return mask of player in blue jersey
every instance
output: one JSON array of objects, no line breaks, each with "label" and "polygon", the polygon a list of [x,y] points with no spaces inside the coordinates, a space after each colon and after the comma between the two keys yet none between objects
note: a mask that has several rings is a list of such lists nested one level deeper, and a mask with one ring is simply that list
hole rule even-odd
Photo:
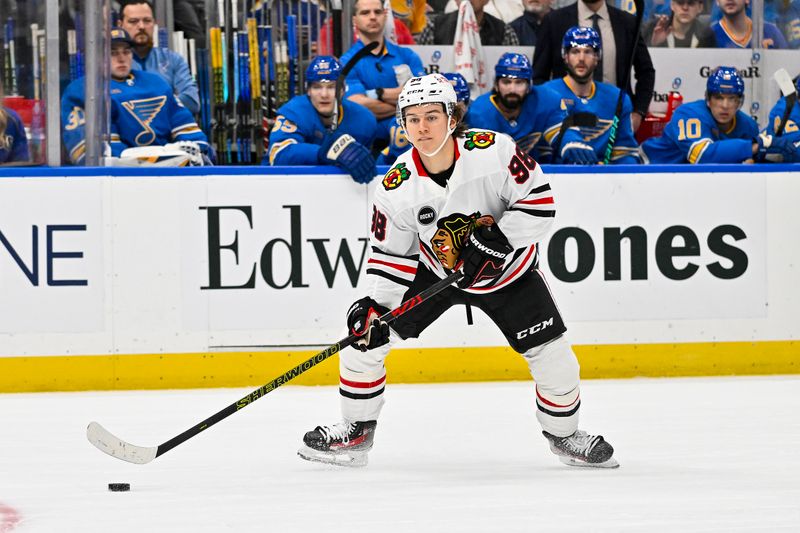
[{"label": "player in blue jersey", "polygon": [[278,109],[276,120],[270,135],[270,153],[265,157],[261,165],[336,165],[350,174],[357,183],[369,183],[377,174],[374,157],[369,153],[376,134],[377,122],[371,112],[363,106],[347,100],[342,100],[335,129],[332,128],[336,103],[335,85],[341,71],[341,64],[333,56],[317,56],[308,66],[305,77],[306,94],[296,96]]},{"label": "player in blue jersey", "polygon": [[560,107],[559,96],[550,89],[531,85],[532,69],[528,56],[516,53],[504,53],[495,66],[495,79],[492,92],[481,95],[471,105],[464,121],[472,128],[485,129],[506,133],[513,138],[521,149],[543,163],[553,162],[553,147],[560,144],[560,158],[567,164],[592,164],[598,162],[593,149],[584,143],[577,128],[565,128],[562,140],[559,133],[567,113]]},{"label": "player in blue jersey", "polygon": [[[111,98],[110,151],[112,157],[119,157],[126,148],[169,145],[174,143],[175,148],[187,152],[197,164],[202,164],[201,152],[213,161],[213,151],[208,144],[205,134],[201,131],[190,112],[182,105],[166,82],[156,74],[132,70],[132,41],[128,34],[119,27],[111,30],[111,71],[110,94]],[[64,141],[71,161],[75,164],[82,164],[85,154],[84,78],[79,78],[70,84],[65,91],[61,103],[61,115]]]},{"label": "player in blue jersey", "polygon": [[3,90],[2,81],[0,78],[0,165],[5,164],[27,162],[30,158],[27,138],[22,120],[16,112],[3,106]]},{"label": "player in blue jersey", "polygon": [[[379,164],[392,165],[397,157],[410,148],[409,142],[404,130],[397,120],[391,128],[390,143],[388,147],[382,151],[378,159]],[[443,76],[450,81],[453,86],[457,96],[458,105],[462,108],[462,117],[466,114],[471,98],[469,85],[465,78],[459,73],[442,73]]]},{"label": "player in blue jersey", "polygon": [[[785,137],[793,143],[795,147],[795,161],[800,161],[800,155],[798,152],[800,149],[800,107],[795,104],[792,108],[781,133],[781,137]],[[765,132],[770,135],[776,135],[784,116],[786,109],[786,99],[782,96],[778,102],[774,105],[770,112],[767,126]],[[800,78],[796,79],[797,90],[800,91]]]},{"label": "player in blue jersey", "polygon": [[[753,30],[752,19],[747,15],[746,10],[750,0],[717,0],[717,4],[722,12],[722,18],[711,26],[716,38],[718,48],[750,48]],[[788,45],[785,38],[777,26],[768,22],[763,22],[763,39],[761,47],[771,49],[786,49]]]},{"label": "player in blue jersey", "polygon": [[[598,160],[602,161],[605,156],[620,90],[616,87],[608,83],[593,81],[593,75],[602,55],[602,46],[599,34],[593,28],[576,26],[569,29],[564,36],[562,46],[562,54],[568,74],[562,78],[546,82],[543,86],[554,91],[561,98],[560,107],[567,112],[568,116],[565,122],[579,128],[584,143],[592,147]],[[632,111],[632,104],[629,96],[625,93],[623,105],[610,162],[614,164],[635,164],[640,163],[637,143],[633,133],[630,115]]]},{"label": "player in blue jersey", "polygon": [[397,99],[405,82],[413,76],[420,76],[425,74],[423,63],[417,54],[409,48],[396,45],[384,39],[384,29],[387,18],[387,13],[381,0],[358,0],[354,3],[352,20],[359,40],[341,57],[342,64],[346,64],[351,57],[369,43],[379,42],[378,48],[359,61],[347,77],[347,98],[369,109],[378,121],[378,130],[377,139],[384,147],[391,142],[392,127],[396,125],[395,116]]},{"label": "player in blue jersey", "polygon": [[149,0],[122,0],[120,8],[118,26],[128,32],[134,43],[134,60],[132,68],[157,74],[163,78],[171,87],[174,93],[191,113],[198,113],[200,109],[199,89],[186,61],[181,55],[167,48],[153,46],[153,35],[155,27],[155,22],[153,6]]},{"label": "player in blue jersey", "polygon": [[740,110],[744,94],[744,83],[735,68],[722,66],[716,69],[707,80],[706,98],[682,105],[675,110],[661,137],[650,138],[641,145],[644,161],[652,163],[737,163],[757,161],[776,162],[793,161],[795,149],[789,139],[759,133],[756,122]]}]

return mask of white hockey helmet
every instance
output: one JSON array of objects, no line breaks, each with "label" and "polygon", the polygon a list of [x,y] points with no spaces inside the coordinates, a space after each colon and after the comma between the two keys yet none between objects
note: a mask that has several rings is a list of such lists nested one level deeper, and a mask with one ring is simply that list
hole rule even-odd
[{"label": "white hockey helmet", "polygon": [[414,77],[407,81],[398,97],[397,108],[397,121],[404,128],[403,110],[408,107],[422,104],[439,103],[444,105],[448,118],[452,117],[453,113],[458,101],[456,93],[451,82],[441,74],[436,73],[418,77]]}]

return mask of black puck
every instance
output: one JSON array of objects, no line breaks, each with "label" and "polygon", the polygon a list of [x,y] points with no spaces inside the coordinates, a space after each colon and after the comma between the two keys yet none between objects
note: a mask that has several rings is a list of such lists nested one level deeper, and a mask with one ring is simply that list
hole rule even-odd
[{"label": "black puck", "polygon": [[109,483],[107,488],[111,491],[116,492],[120,492],[129,491],[130,489],[130,484],[128,483]]}]

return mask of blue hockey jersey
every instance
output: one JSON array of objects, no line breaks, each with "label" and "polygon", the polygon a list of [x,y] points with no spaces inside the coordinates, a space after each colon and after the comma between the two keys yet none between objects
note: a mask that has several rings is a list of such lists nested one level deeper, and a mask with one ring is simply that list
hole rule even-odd
[{"label": "blue hockey jersey", "polygon": [[[262,165],[319,165],[317,155],[324,136],[329,134],[307,95],[298,95],[278,109],[274,125],[270,134],[269,153],[262,161]],[[365,107],[348,100],[343,100],[337,132],[349,134],[369,150],[376,136],[377,123],[373,114]]]},{"label": "blue hockey jersey", "polygon": [[[792,109],[785,126],[782,135],[789,138],[794,142],[800,141],[800,107],[796,104]],[[769,119],[766,128],[766,132],[772,135],[776,132],[786,108],[786,103],[785,98],[781,97],[771,110],[769,115]]]},{"label": "blue hockey jersey", "polygon": [[753,157],[752,150],[752,143],[759,133],[757,123],[750,117],[741,111],[737,111],[729,131],[721,131],[704,100],[698,100],[680,106],[675,111],[670,121],[665,128],[662,136],[648,139],[641,146],[646,162],[667,164],[684,163],[740,163]]},{"label": "blue hockey jersey", "polygon": [[3,108],[1,112],[6,114],[7,124],[4,132],[1,132],[4,138],[0,140],[0,164],[16,162],[24,162],[30,160],[28,143],[27,138],[22,120],[16,112],[7,108]]},{"label": "blue hockey jersey", "polygon": [[[208,144],[206,136],[200,129],[191,114],[174,95],[170,86],[157,74],[133,70],[125,81],[111,80],[110,85],[111,107],[110,143],[111,155],[118,157],[124,149],[131,147],[161,145],[179,141],[195,141],[201,150],[213,159],[213,152]],[[73,164],[82,164],[85,154],[84,78],[79,78],[69,85],[62,96],[61,115],[64,142]]]},{"label": "blue hockey jersey", "polygon": [[[364,94],[369,90],[373,90],[377,88],[395,88],[399,86],[394,69],[395,66],[407,65],[413,76],[422,76],[426,74],[424,66],[419,56],[410,48],[384,41],[384,48],[380,54],[369,54],[358,61],[348,75],[346,79],[346,96],[348,97],[354,94]],[[392,128],[395,124],[394,115],[379,120],[377,138],[386,141],[391,141]],[[364,43],[359,40],[346,52],[342,56],[340,60],[342,65],[346,65],[350,58],[364,47]]]},{"label": "blue hockey jersey", "polygon": [[[592,146],[600,162],[604,159],[619,96],[619,89],[611,84],[600,82],[592,82],[593,86],[589,98],[578,98],[568,83],[568,77],[547,82],[543,86],[552,90],[560,97],[560,107],[569,115],[576,113],[589,113],[597,117],[597,123],[596,127],[578,126],[583,142]],[[632,129],[630,117],[632,110],[632,102],[626,93],[610,161],[613,164],[639,164],[640,160],[637,143]]]},{"label": "blue hockey jersey", "polygon": [[378,158],[377,163],[380,165],[392,165],[399,156],[412,147],[404,130],[395,118],[395,120],[390,129],[389,145],[382,151]]},{"label": "blue hockey jersey", "polygon": [[[715,23],[711,26],[716,38],[718,48],[749,48],[752,38],[748,38],[746,42],[740,42],[736,41],[726,28],[722,20]],[[773,24],[768,22],[764,22],[763,27],[763,48],[774,49],[784,49],[788,48],[788,43],[778,27]]]},{"label": "blue hockey jersey", "polygon": [[[563,121],[566,117],[566,112],[561,108],[559,96],[553,90],[540,86],[531,86],[530,91],[523,101],[520,115],[514,120],[508,121],[498,107],[495,92],[483,94],[472,103],[465,118],[465,122],[472,128],[492,130],[508,134],[515,140],[520,149],[531,155],[540,163],[548,163],[553,161],[553,146],[556,142]],[[562,146],[569,142],[582,142],[580,132],[575,128],[570,128],[565,131],[564,138],[561,142]]]}]

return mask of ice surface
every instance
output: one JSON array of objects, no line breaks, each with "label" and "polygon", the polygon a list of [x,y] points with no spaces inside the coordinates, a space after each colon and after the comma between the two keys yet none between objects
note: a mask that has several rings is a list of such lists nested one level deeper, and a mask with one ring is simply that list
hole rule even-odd
[{"label": "ice surface", "polygon": [[[318,424],[337,421],[339,402],[335,387],[284,387],[146,465],[132,465],[102,454],[85,440],[86,424],[95,419],[120,438],[141,446],[156,446],[241,397],[247,391],[226,389],[183,391],[34,394],[0,394],[0,532],[354,532],[739,532],[800,531],[800,377],[664,379],[585,381],[582,385],[582,429],[604,435],[615,447],[621,469],[596,470],[563,466],[549,450],[535,419],[533,384],[524,382],[432,385],[390,385],[369,464],[365,469],[345,469],[306,462],[295,456],[303,433]],[[131,493],[110,493],[106,487],[112,482],[129,482]]]}]

